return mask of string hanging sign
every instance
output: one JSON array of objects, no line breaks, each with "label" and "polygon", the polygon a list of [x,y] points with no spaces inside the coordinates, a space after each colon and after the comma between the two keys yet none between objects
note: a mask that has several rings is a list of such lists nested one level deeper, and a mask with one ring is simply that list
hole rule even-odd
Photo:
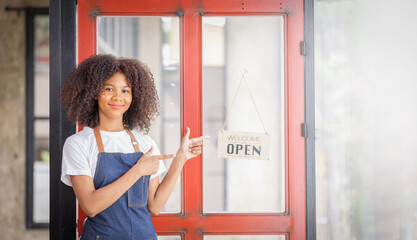
[{"label": "string hanging sign", "polygon": [[[249,87],[245,78],[246,73],[242,73],[242,78],[237,89],[230,107],[227,113],[226,119],[222,129],[218,131],[218,145],[217,156],[220,158],[233,158],[248,159],[265,160],[269,160],[270,144],[270,136],[266,130],[265,126],[260,115],[257,107]],[[225,130],[225,127],[229,118],[230,113],[232,109],[238,93],[241,87],[242,83],[244,83],[249,92],[252,101],[255,107],[258,116],[263,126],[265,132],[249,132],[231,131]]]}]

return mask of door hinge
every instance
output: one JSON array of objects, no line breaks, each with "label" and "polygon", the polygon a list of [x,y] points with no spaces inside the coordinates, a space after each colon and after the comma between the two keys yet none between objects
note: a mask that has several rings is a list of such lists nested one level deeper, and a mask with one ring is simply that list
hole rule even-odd
[{"label": "door hinge", "polygon": [[306,41],[301,41],[300,44],[300,51],[301,55],[306,56],[307,54],[307,45]]},{"label": "door hinge", "polygon": [[307,125],[306,123],[302,123],[301,126],[301,133],[302,137],[303,137],[307,138],[308,136]]}]

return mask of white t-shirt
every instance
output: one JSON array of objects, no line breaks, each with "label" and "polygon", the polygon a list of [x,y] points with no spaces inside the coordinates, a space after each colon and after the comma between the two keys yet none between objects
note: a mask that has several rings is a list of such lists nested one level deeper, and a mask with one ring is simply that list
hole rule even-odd
[{"label": "white t-shirt", "polygon": [[[72,186],[70,179],[70,175],[86,175],[94,178],[96,168],[99,150],[98,149],[93,129],[85,126],[83,130],[67,138],[64,144],[63,151],[62,164],[61,181],[68,186]],[[135,152],[130,136],[126,131],[114,132],[109,132],[100,130],[100,134],[102,139],[105,152],[131,153]],[[148,136],[136,130],[131,130],[137,141],[141,152],[146,153],[153,145],[153,151],[152,155],[159,155],[160,153],[159,149],[154,141]],[[163,161],[158,161],[160,162],[158,171],[155,175],[151,175],[151,179],[158,176],[166,170]]]}]

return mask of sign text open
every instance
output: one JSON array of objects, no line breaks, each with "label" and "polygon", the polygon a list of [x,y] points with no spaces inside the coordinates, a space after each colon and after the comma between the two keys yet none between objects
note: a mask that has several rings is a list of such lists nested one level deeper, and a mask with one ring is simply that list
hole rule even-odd
[{"label": "sign text open", "polygon": [[250,159],[269,160],[269,151],[270,135],[261,133],[241,132],[221,130],[218,133],[218,149],[217,153],[218,157],[229,158],[241,158]]}]

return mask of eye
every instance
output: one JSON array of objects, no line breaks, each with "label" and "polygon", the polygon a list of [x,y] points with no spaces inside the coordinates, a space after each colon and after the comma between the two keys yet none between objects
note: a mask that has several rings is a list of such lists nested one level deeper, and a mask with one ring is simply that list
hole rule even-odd
[{"label": "eye", "polygon": [[101,90],[101,94],[104,95],[113,94],[114,89],[113,91],[113,89],[109,87],[106,87]]},{"label": "eye", "polygon": [[126,89],[122,90],[122,94],[123,93],[127,94],[130,93],[130,90]]},{"label": "eye", "polygon": [[104,88],[103,88],[101,92],[103,93],[101,94],[112,94],[114,90],[112,88],[108,87]]}]

